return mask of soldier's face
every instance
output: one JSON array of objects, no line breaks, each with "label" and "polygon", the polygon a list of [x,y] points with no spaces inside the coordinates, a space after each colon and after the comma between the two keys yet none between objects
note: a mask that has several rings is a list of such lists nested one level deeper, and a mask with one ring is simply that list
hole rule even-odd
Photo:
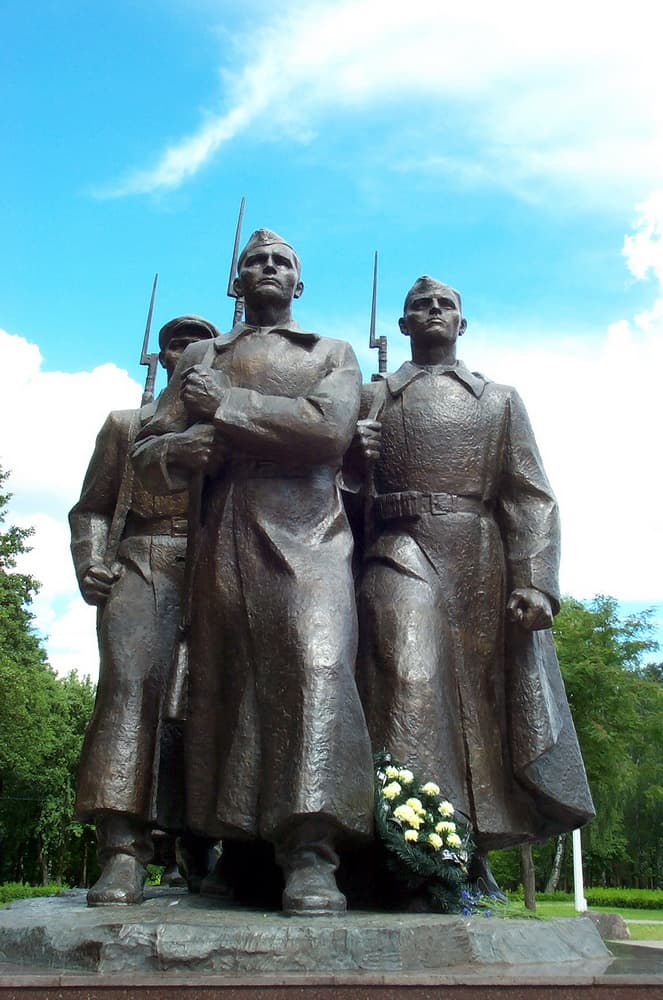
[{"label": "soldier's face", "polygon": [[166,368],[168,379],[170,379],[181,356],[189,345],[205,338],[199,333],[192,331],[183,330],[170,338],[165,348],[160,355],[162,365]]},{"label": "soldier's face", "polygon": [[417,340],[430,342],[455,341],[465,328],[467,322],[462,318],[459,304],[451,289],[443,284],[430,286],[409,296],[403,318],[399,322],[401,330],[405,335]]},{"label": "soldier's face", "polygon": [[241,263],[239,277],[236,282],[236,287],[250,303],[259,301],[288,302],[300,296],[304,287],[300,280],[296,261],[289,247],[281,244],[275,244],[257,249],[247,254]]}]

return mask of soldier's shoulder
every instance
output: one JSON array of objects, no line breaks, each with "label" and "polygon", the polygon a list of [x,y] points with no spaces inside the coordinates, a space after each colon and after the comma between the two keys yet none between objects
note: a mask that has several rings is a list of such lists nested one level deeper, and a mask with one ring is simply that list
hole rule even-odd
[{"label": "soldier's shoulder", "polygon": [[138,407],[133,409],[113,410],[108,415],[104,423],[103,427],[111,431],[121,431],[128,430],[130,426],[140,414]]},{"label": "soldier's shoulder", "polygon": [[348,341],[337,338],[329,337],[320,335],[316,335],[317,339],[317,344],[321,350],[325,351],[328,356],[343,362],[350,362],[356,364],[358,368],[358,363],[355,352],[352,346]]}]

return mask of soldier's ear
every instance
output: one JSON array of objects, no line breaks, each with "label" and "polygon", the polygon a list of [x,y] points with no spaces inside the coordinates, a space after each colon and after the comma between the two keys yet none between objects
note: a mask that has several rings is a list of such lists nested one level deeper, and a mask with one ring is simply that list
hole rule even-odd
[{"label": "soldier's ear", "polygon": [[243,295],[243,290],[241,280],[238,275],[233,281],[233,289],[239,298]]},{"label": "soldier's ear", "polygon": [[462,336],[465,332],[467,328],[467,320],[463,317],[459,326],[458,337]]},{"label": "soldier's ear", "polygon": [[300,280],[295,287],[293,295],[294,300],[298,298],[302,295],[304,288],[304,283]]},{"label": "soldier's ear", "polygon": [[398,322],[401,333],[406,336],[409,336],[409,332],[407,328],[406,322],[404,317],[401,317]]}]

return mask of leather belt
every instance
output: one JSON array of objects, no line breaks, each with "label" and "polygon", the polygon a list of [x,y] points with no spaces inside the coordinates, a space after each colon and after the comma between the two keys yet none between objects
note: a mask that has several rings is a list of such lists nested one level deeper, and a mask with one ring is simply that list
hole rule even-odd
[{"label": "leather belt", "polygon": [[157,518],[141,518],[133,516],[127,519],[124,537],[151,536],[158,536],[187,537],[187,518],[183,516],[177,516]]},{"label": "leather belt", "polygon": [[378,516],[384,520],[418,516],[422,514],[443,515],[451,513],[472,513],[480,516],[488,514],[489,504],[478,497],[462,496],[442,492],[434,493],[423,493],[411,491],[377,495],[374,501],[374,508]]}]

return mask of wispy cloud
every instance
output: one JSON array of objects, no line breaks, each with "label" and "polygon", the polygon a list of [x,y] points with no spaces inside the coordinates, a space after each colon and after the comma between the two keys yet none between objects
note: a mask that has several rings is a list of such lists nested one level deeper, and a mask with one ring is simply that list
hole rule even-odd
[{"label": "wispy cloud", "polygon": [[[236,49],[225,40],[218,114],[208,116],[191,134],[170,144],[151,167],[136,170],[97,193],[113,197],[174,189],[219,155],[222,146],[245,134],[309,141],[330,114],[335,114],[334,127],[343,133],[337,112],[357,114],[378,107],[392,110],[394,135],[415,122],[420,148],[403,156],[403,166],[454,172],[473,184],[536,177],[600,187],[653,185],[663,165],[659,34],[655,6],[647,0],[633,0],[620,17],[603,3],[562,1],[548,6],[509,0],[465,6],[433,0],[415,0],[405,8],[372,0],[352,0],[304,4],[296,0],[256,27],[255,11],[248,46],[238,47],[249,27],[238,24]],[[463,152],[449,157],[449,119],[462,139]]]}]

